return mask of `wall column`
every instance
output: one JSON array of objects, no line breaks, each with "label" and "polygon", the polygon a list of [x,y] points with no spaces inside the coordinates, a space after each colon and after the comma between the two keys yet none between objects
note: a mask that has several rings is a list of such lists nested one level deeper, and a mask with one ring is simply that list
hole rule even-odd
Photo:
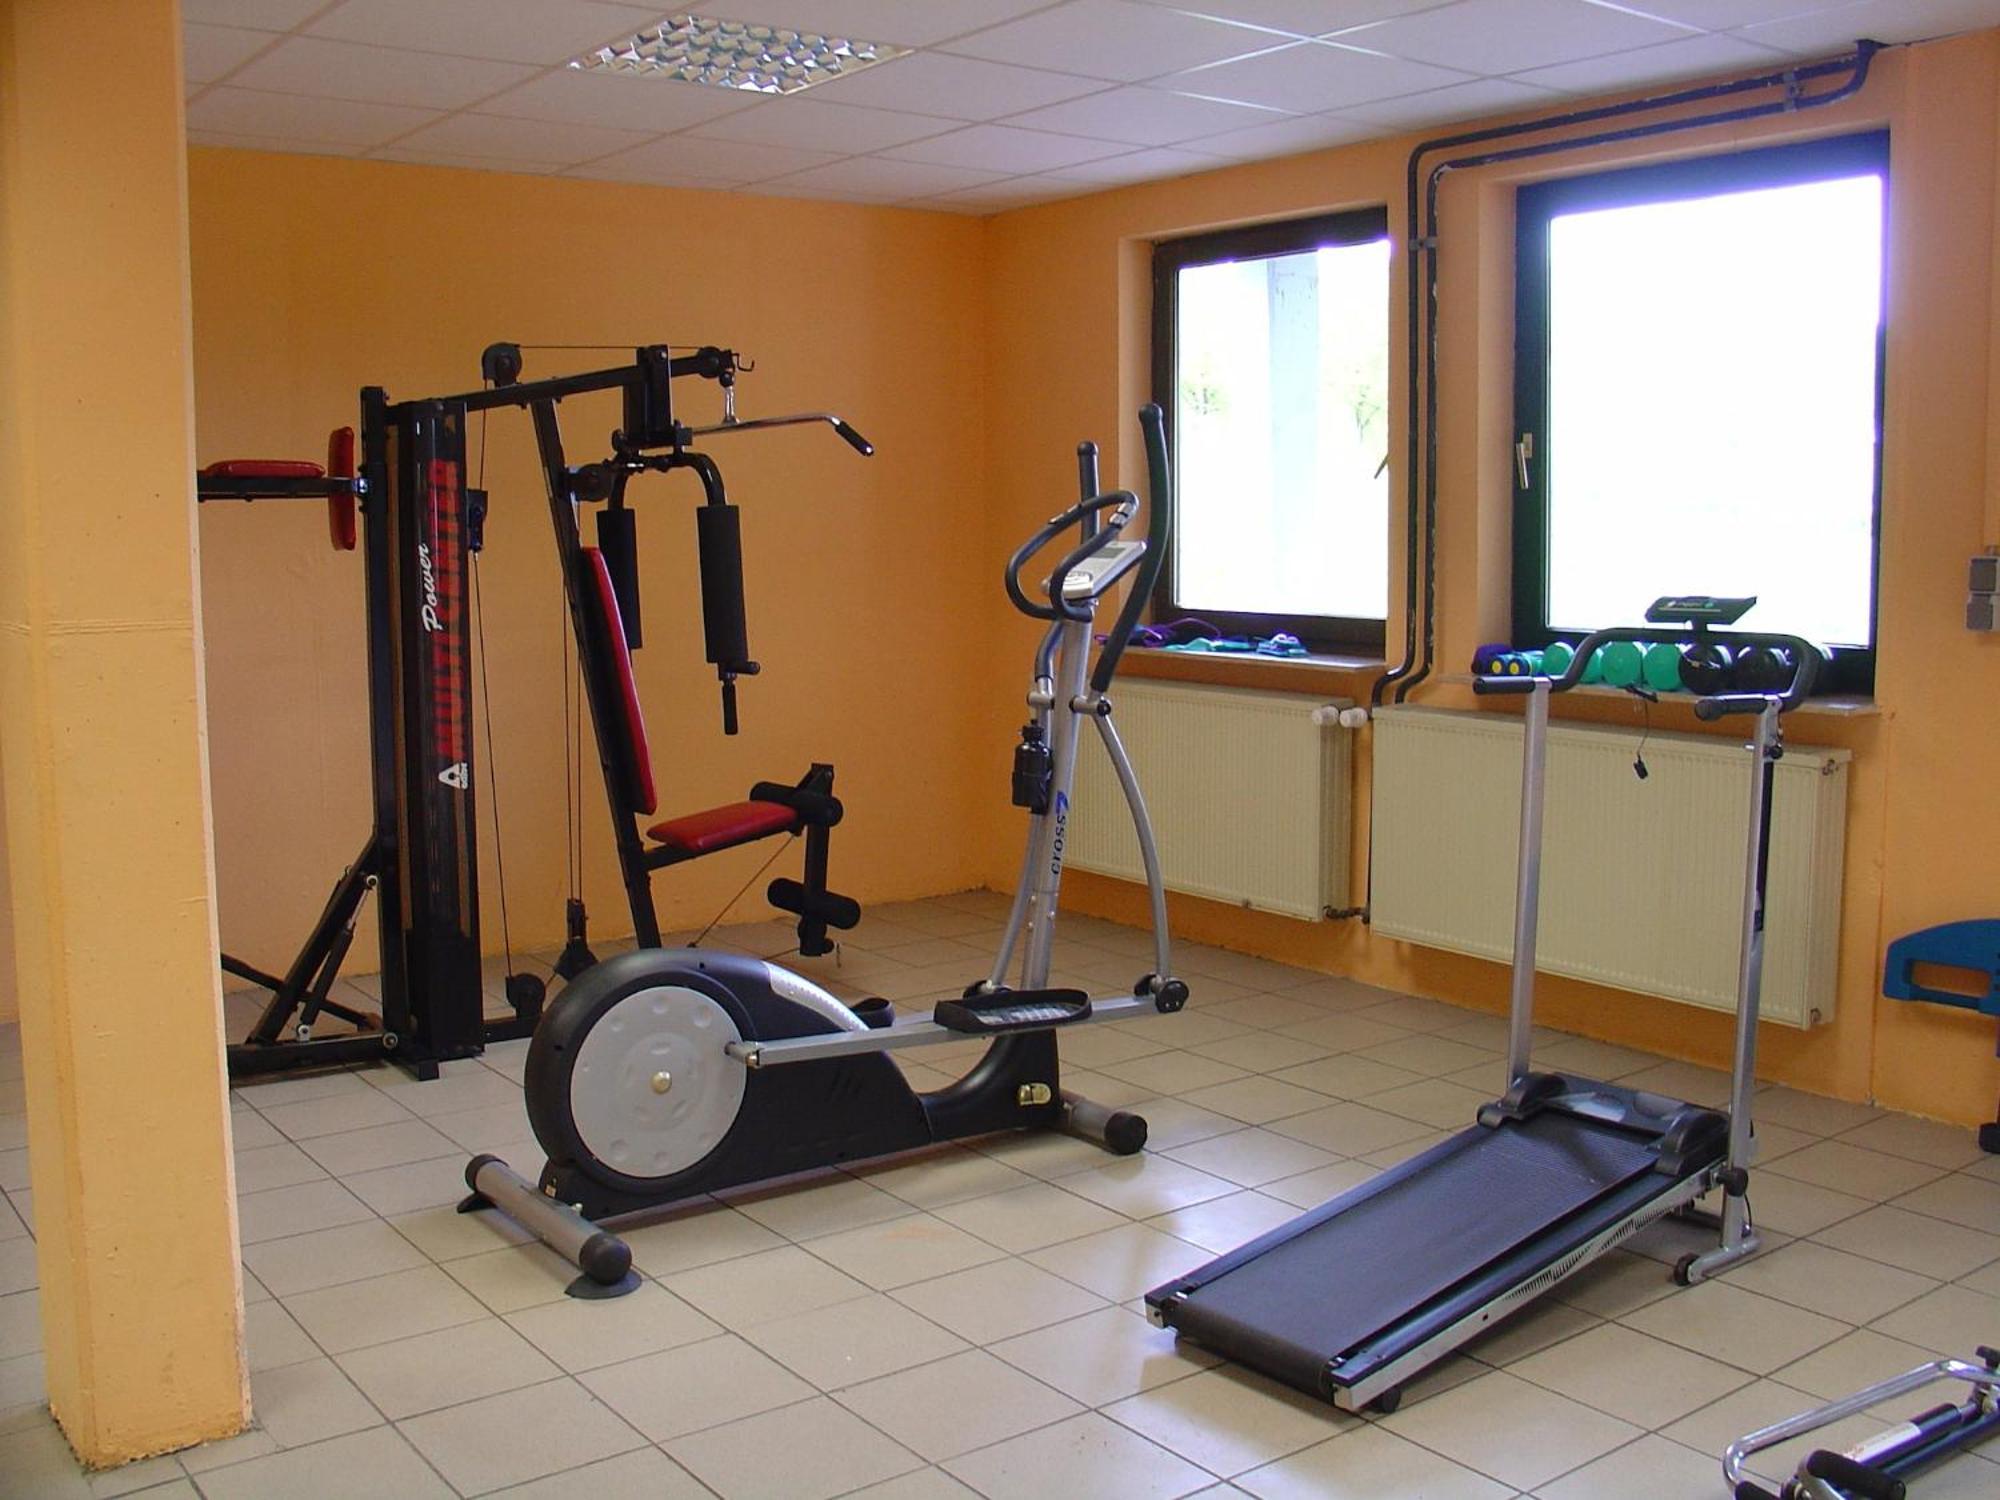
[{"label": "wall column", "polygon": [[241,1297],[215,941],[192,483],[192,371],[179,0],[0,0],[0,688],[0,741],[48,1385],[52,1410],[85,1463],[107,1465],[237,1431],[247,1418]]}]

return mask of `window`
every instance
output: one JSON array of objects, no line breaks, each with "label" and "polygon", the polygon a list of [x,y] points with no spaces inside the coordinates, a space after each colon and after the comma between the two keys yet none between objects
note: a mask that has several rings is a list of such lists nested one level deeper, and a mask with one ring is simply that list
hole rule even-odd
[{"label": "window", "polygon": [[1796,633],[1832,648],[1834,692],[1873,688],[1887,135],[1877,133],[1542,183],[1518,194],[1517,417],[1514,620],[1516,644],[1532,647],[1610,625],[1638,625],[1653,598],[1682,592],[1759,597],[1743,627]]},{"label": "window", "polygon": [[1314,647],[1381,646],[1387,593],[1389,248],[1385,210],[1374,209],[1160,243],[1154,254],[1154,349],[1156,397],[1167,414],[1178,501],[1173,551],[1155,607],[1162,619],[1195,614],[1229,631],[1267,635],[1287,630]]}]

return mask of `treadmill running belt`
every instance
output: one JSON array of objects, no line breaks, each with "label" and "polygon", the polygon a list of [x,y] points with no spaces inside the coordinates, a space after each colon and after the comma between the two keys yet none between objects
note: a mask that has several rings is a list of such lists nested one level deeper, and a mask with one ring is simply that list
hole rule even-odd
[{"label": "treadmill running belt", "polygon": [[1603,1194],[1652,1169],[1654,1143],[1557,1115],[1541,1115],[1517,1125],[1472,1128],[1440,1146],[1427,1166],[1318,1221],[1318,1209],[1273,1234],[1304,1227],[1209,1281],[1209,1267],[1193,1272],[1182,1283],[1192,1288],[1171,1319],[1182,1332],[1220,1352],[1323,1398],[1326,1363],[1400,1320]]}]

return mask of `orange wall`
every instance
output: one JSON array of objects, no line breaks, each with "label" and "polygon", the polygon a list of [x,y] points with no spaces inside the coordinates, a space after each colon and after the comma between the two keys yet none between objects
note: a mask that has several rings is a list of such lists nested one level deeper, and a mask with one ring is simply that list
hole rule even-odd
[{"label": "orange wall", "polygon": [[0,806],[0,1025],[15,1021],[18,1016],[12,906],[4,806]]},{"label": "orange wall", "polygon": [[[1989,1021],[1877,998],[1882,950],[1889,938],[1935,922],[1993,914],[2000,885],[2000,785],[1991,748],[2000,741],[1999,642],[1962,629],[1965,559],[1993,537],[1986,508],[1997,483],[1987,429],[2000,409],[1987,377],[2000,355],[1995,286],[1996,89],[2000,89],[2000,32],[1885,53],[1862,97],[1824,111],[1651,143],[1654,155],[1889,124],[1893,156],[1878,714],[1849,718],[1804,714],[1791,729],[1795,740],[1853,747],[1838,1015],[1812,1033],[1765,1027],[1762,1072],[1813,1089],[1961,1120],[1991,1117],[2000,1079]],[[1140,478],[1130,413],[1148,394],[1148,254],[1152,240],[1226,224],[1387,202],[1399,244],[1406,141],[1366,144],[1022,210],[994,220],[990,284],[995,432],[1116,433],[1107,471],[1130,484]],[[1516,167],[1453,175],[1442,202],[1439,655],[1444,672],[1461,671],[1475,644],[1505,630],[1509,607],[1513,187],[1535,175]],[[1183,934],[1494,1009],[1504,1006],[1504,968],[1376,937],[1360,924],[1303,924],[1177,899]],[[1596,1035],[1717,1064],[1729,1055],[1727,1017],[1555,978],[1542,987],[1550,1018]],[[1065,478],[1061,445],[996,444],[989,548],[1046,510]],[[1137,917],[1132,889],[1080,877],[1073,885],[1080,902]],[[1645,159],[1630,148],[1562,158],[1563,172]],[[1633,717],[1627,704],[1601,701],[1563,709],[1614,723]],[[1419,692],[1424,702],[1470,705],[1464,687],[1442,682]],[[1366,676],[1312,682],[1309,691],[1365,691]],[[1655,713],[1665,727],[1696,728],[1683,704]],[[1401,435],[1392,442],[1392,493],[1401,499]],[[1392,604],[1392,650],[1399,646],[1400,594]],[[988,863],[988,879],[1008,879],[1004,856]]]},{"label": "orange wall", "polygon": [[[983,502],[981,223],[958,216],[337,160],[197,149],[191,158],[198,451],[203,462],[236,455],[318,456],[330,426],[355,420],[357,389],[375,382],[404,397],[476,387],[480,349],[493,340],[620,345],[657,341],[729,343],[758,361],[740,388],[743,415],[834,407],[878,443],[879,457],[862,461],[821,428],[719,440],[713,449],[743,510],[752,647],[766,672],[742,684],[742,736],[722,737],[713,674],[702,662],[690,476],[637,480],[647,645],[637,659],[665,815],[740,798],[754,779],[797,777],[812,759],[833,760],[849,814],[834,843],[834,883],[867,901],[977,884],[987,852],[966,835],[975,788],[961,770],[980,719],[962,601],[996,590],[994,559],[964,539]],[[367,831],[367,744],[360,559],[330,552],[316,506],[275,503],[202,506],[201,533],[221,927],[226,947],[266,966],[282,966]],[[494,499],[482,576],[514,945],[560,942],[564,872],[559,581],[526,415],[491,417],[488,482]],[[655,876],[667,925],[704,923],[774,846],[765,845]],[[629,933],[593,760],[584,798],[594,932]],[[563,406],[573,462],[602,455],[616,402],[597,396]],[[618,362],[614,350],[528,352],[531,377]],[[481,826],[487,945],[499,947],[491,823]],[[716,393],[689,389],[687,418],[714,420]],[[357,968],[373,968],[373,935],[363,935]]]}]

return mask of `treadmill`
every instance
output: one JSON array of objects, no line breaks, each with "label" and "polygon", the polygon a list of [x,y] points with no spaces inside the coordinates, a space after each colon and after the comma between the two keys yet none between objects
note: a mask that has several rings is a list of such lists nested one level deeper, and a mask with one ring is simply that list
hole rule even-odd
[{"label": "treadmill", "polygon": [[[1761,689],[1701,697],[1694,706],[1700,720],[1751,715],[1750,794],[1731,1104],[1726,1112],[1574,1075],[1531,1071],[1530,1050],[1549,704],[1552,695],[1576,687],[1595,651],[1613,642],[1654,640],[1663,632],[1615,627],[1586,636],[1561,676],[1476,677],[1476,694],[1527,696],[1506,1095],[1481,1108],[1472,1127],[1321,1206],[1145,1294],[1151,1321],[1347,1411],[1394,1411],[1406,1381],[1657,1219],[1672,1213],[1717,1229],[1717,1247],[1683,1257],[1673,1274],[1682,1286],[1700,1281],[1758,1249],[1746,1196],[1754,1145],[1750,1111],[1759,1005],[1773,772],[1782,751],[1781,716],[1808,697],[1823,659],[1819,649],[1794,636],[1727,630],[1756,600],[1689,597],[1656,601],[1647,621],[1692,631],[1703,660],[1755,662]],[[1696,1201],[1719,1187],[1724,1195],[1720,1215],[1696,1210]]]}]

